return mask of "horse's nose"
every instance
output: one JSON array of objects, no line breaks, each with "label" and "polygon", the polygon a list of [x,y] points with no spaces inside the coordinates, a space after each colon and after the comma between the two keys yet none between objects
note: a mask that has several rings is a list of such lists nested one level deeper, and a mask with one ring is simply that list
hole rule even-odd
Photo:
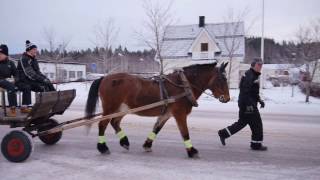
[{"label": "horse's nose", "polygon": [[230,99],[230,98],[228,95],[225,99],[224,95],[222,95],[219,97],[219,101],[225,103],[229,101]]},{"label": "horse's nose", "polygon": [[224,97],[225,102],[229,102],[230,101],[230,97],[228,95],[225,99]]}]

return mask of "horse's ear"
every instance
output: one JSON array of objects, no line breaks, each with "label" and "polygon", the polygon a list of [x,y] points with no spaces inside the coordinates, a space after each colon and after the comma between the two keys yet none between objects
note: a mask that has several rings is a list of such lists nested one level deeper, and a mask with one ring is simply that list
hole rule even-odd
[{"label": "horse's ear", "polygon": [[229,62],[228,62],[224,64],[224,68],[222,69],[225,69]]},{"label": "horse's ear", "polygon": [[220,72],[224,72],[226,67],[227,67],[228,63],[221,62],[223,63],[220,65]]}]

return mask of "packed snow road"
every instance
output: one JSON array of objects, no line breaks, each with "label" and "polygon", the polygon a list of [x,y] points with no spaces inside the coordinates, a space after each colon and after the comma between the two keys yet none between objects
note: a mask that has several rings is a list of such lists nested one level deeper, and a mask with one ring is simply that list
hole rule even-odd
[{"label": "packed snow road", "polygon": [[[74,179],[78,180],[87,179],[103,180],[110,179],[184,179],[297,179],[320,179],[320,120],[319,115],[307,115],[262,113],[265,133],[265,143],[270,149],[266,152],[254,152],[249,149],[250,131],[249,127],[227,140],[227,146],[223,147],[218,139],[217,130],[233,123],[237,118],[237,108],[226,111],[218,111],[202,109],[195,109],[188,119],[190,133],[193,144],[200,152],[200,159],[188,159],[182,140],[174,120],[169,120],[154,142],[153,152],[145,153],[141,146],[152,128],[155,118],[147,118],[129,115],[123,120],[122,126],[129,138],[130,144],[130,150],[128,151],[120,147],[118,139],[110,125],[107,130],[107,142],[111,151],[111,155],[100,155],[96,149],[97,137],[97,125],[93,126],[89,135],[85,136],[85,131],[83,127],[65,131],[62,140],[54,146],[43,145],[38,138],[34,139],[35,147],[34,152],[28,160],[22,163],[10,163],[1,154],[0,159],[0,180],[13,180],[20,179],[31,180],[42,179],[67,180]],[[80,107],[74,106],[64,115],[57,118],[61,121],[72,119],[82,116],[83,112]],[[11,129],[6,127],[0,127],[0,139]]]}]

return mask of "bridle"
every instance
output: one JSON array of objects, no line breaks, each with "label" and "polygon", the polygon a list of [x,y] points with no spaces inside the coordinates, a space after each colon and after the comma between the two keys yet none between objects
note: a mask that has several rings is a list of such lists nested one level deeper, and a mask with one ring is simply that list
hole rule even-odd
[{"label": "bridle", "polygon": [[[190,86],[198,91],[198,92],[203,93],[211,97],[215,98],[212,94],[206,93],[204,88],[200,88],[193,84],[189,82]],[[181,88],[185,88],[185,86],[180,84],[178,84],[174,82],[166,76],[164,76],[162,77],[166,80],[171,84],[177,87]],[[208,84],[214,83],[213,82],[214,78],[211,78],[211,79]],[[182,72],[183,74],[183,71]]]}]

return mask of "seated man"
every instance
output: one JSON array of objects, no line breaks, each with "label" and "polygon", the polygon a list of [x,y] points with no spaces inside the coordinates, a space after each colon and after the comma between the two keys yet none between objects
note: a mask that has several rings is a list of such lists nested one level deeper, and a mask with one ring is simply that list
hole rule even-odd
[{"label": "seated man", "polygon": [[38,51],[37,50],[37,46],[29,41],[28,39],[26,42],[26,51],[22,56],[19,62],[18,63],[18,78],[17,85],[18,87],[22,87],[26,86],[30,88],[33,91],[38,92],[51,91],[55,91],[54,87],[48,78],[40,72],[40,70],[36,57]]},{"label": "seated man", "polygon": [[[19,88],[15,86],[13,82],[8,81],[8,78],[15,77],[16,77],[17,73],[15,64],[11,61],[8,58],[8,48],[6,45],[2,44],[1,46],[0,44],[0,87],[6,89],[8,94],[8,98],[10,109],[10,110],[7,115],[11,117],[15,117],[16,115],[16,109],[17,103],[16,92]],[[22,113],[29,113],[31,109],[28,109],[28,105],[31,104],[31,96],[27,96],[30,94],[30,90],[26,88],[23,87],[21,90],[23,91],[23,100],[21,109],[20,109]]]}]

